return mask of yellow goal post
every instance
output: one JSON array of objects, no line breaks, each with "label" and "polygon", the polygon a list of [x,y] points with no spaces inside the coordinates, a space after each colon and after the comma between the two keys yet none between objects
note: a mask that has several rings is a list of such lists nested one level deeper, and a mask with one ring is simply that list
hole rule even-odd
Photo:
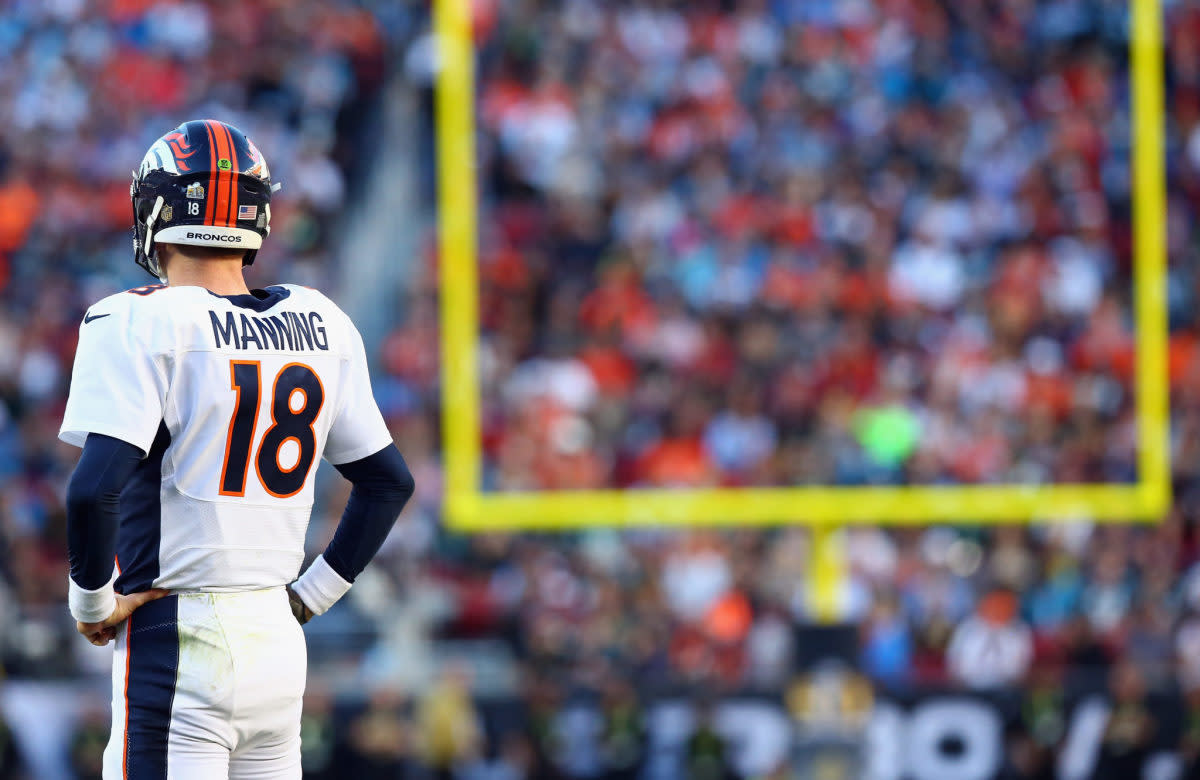
[{"label": "yellow goal post", "polygon": [[437,69],[435,112],[438,184],[437,212],[440,261],[441,386],[446,521],[456,531],[566,530],[589,527],[804,524],[826,529],[850,524],[921,525],[932,523],[981,524],[1078,518],[1115,522],[1159,520],[1170,504],[1168,407],[1162,37],[1161,10],[1157,0],[1130,0],[1130,64],[1132,103],[1133,294],[1136,343],[1137,482],[1125,484],[1077,484],[849,487],[831,486],[511,492],[484,492],[481,486],[481,458],[477,236],[478,193],[476,175],[473,49],[470,0],[435,0],[433,8]]}]

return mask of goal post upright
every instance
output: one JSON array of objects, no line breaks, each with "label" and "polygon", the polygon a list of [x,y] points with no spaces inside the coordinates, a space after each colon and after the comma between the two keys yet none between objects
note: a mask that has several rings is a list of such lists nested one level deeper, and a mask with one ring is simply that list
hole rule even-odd
[{"label": "goal post upright", "polygon": [[433,6],[436,82],[434,129],[436,149],[438,252],[443,459],[446,515],[451,518],[469,517],[475,513],[472,499],[481,491],[480,410],[477,356],[479,339],[477,247],[478,188],[476,179],[474,58],[470,0],[435,0]]},{"label": "goal post upright", "polygon": [[1169,399],[1167,349],[1168,332],[1167,311],[1166,192],[1164,126],[1164,92],[1162,10],[1159,0],[1130,0],[1130,72],[1132,152],[1133,286],[1136,345],[1136,415],[1138,423],[1138,471],[1143,500],[1153,515],[1164,515],[1170,504],[1170,468]]}]

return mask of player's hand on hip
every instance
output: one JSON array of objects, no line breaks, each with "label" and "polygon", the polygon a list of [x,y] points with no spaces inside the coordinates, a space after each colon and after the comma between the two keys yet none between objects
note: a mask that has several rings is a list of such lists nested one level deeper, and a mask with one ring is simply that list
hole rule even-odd
[{"label": "player's hand on hip", "polygon": [[314,613],[303,601],[289,583],[286,587],[290,607],[294,617],[302,626],[314,617]]},{"label": "player's hand on hip", "polygon": [[97,646],[106,646],[110,640],[115,639],[117,627],[123,622],[138,608],[148,602],[167,596],[170,592],[165,589],[152,589],[128,595],[116,594],[116,605],[110,616],[102,622],[89,623],[77,622],[77,629],[88,641]]}]

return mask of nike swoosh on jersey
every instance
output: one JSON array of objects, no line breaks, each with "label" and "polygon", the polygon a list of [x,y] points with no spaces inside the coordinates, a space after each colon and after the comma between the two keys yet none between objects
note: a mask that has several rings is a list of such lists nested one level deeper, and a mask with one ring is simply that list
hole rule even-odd
[{"label": "nike swoosh on jersey", "polygon": [[101,318],[110,316],[112,313],[107,313],[103,314],[99,314],[95,315],[86,314],[83,321],[85,325],[93,321]]}]

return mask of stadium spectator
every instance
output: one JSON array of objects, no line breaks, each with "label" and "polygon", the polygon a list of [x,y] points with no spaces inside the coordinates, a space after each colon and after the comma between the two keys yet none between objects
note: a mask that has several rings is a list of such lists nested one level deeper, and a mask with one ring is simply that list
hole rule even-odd
[{"label": "stadium spectator", "polygon": [[997,688],[1022,682],[1029,670],[1033,657],[1032,637],[1028,627],[1018,618],[1016,597],[1009,591],[997,590],[986,595],[980,602],[975,615],[965,620],[956,627],[946,650],[948,668],[953,678],[971,688],[978,689]]},{"label": "stadium spectator", "polygon": [[863,627],[862,654],[861,662],[862,670],[874,679],[884,684],[894,684],[907,682],[911,670],[913,643],[909,625],[902,617],[895,599],[882,594],[878,599],[871,614]]},{"label": "stadium spectator", "polygon": [[103,752],[108,741],[111,724],[111,719],[105,710],[96,709],[84,713],[82,720],[77,726],[72,741],[70,755],[71,767],[78,780],[101,780],[103,765]]},{"label": "stadium spectator", "polygon": [[1095,776],[1100,780],[1142,776],[1150,753],[1151,745],[1158,723],[1147,696],[1146,681],[1137,666],[1131,663],[1124,663],[1114,667],[1110,683],[1111,707],[1104,733],[1103,744]]},{"label": "stadium spectator", "polygon": [[452,667],[426,692],[419,702],[416,711],[416,745],[422,764],[432,770],[437,778],[453,778],[457,769],[481,758],[484,748],[481,726],[470,697],[469,677],[464,669]]},{"label": "stadium spectator", "polygon": [[605,767],[604,776],[606,780],[636,780],[642,776],[647,747],[647,738],[645,718],[635,691],[628,681],[617,678],[608,682],[604,691],[601,712],[603,727],[601,742],[602,759]]},{"label": "stadium spectator", "polygon": [[715,727],[713,710],[710,702],[697,702],[695,709],[696,722],[684,746],[683,770],[687,776],[699,780],[726,780],[737,776],[732,767],[732,758],[729,754],[730,749],[726,739]]},{"label": "stadium spectator", "polygon": [[385,778],[414,777],[420,769],[419,742],[416,723],[404,698],[388,690],[375,690],[370,695],[366,708],[352,718],[345,728],[346,739],[344,748],[337,753],[338,774],[366,780],[381,780]]},{"label": "stadium spectator", "polygon": [[309,684],[305,691],[301,724],[301,760],[304,776],[310,780],[335,780],[341,768],[338,761],[338,731],[335,723],[332,698],[320,683]]}]

